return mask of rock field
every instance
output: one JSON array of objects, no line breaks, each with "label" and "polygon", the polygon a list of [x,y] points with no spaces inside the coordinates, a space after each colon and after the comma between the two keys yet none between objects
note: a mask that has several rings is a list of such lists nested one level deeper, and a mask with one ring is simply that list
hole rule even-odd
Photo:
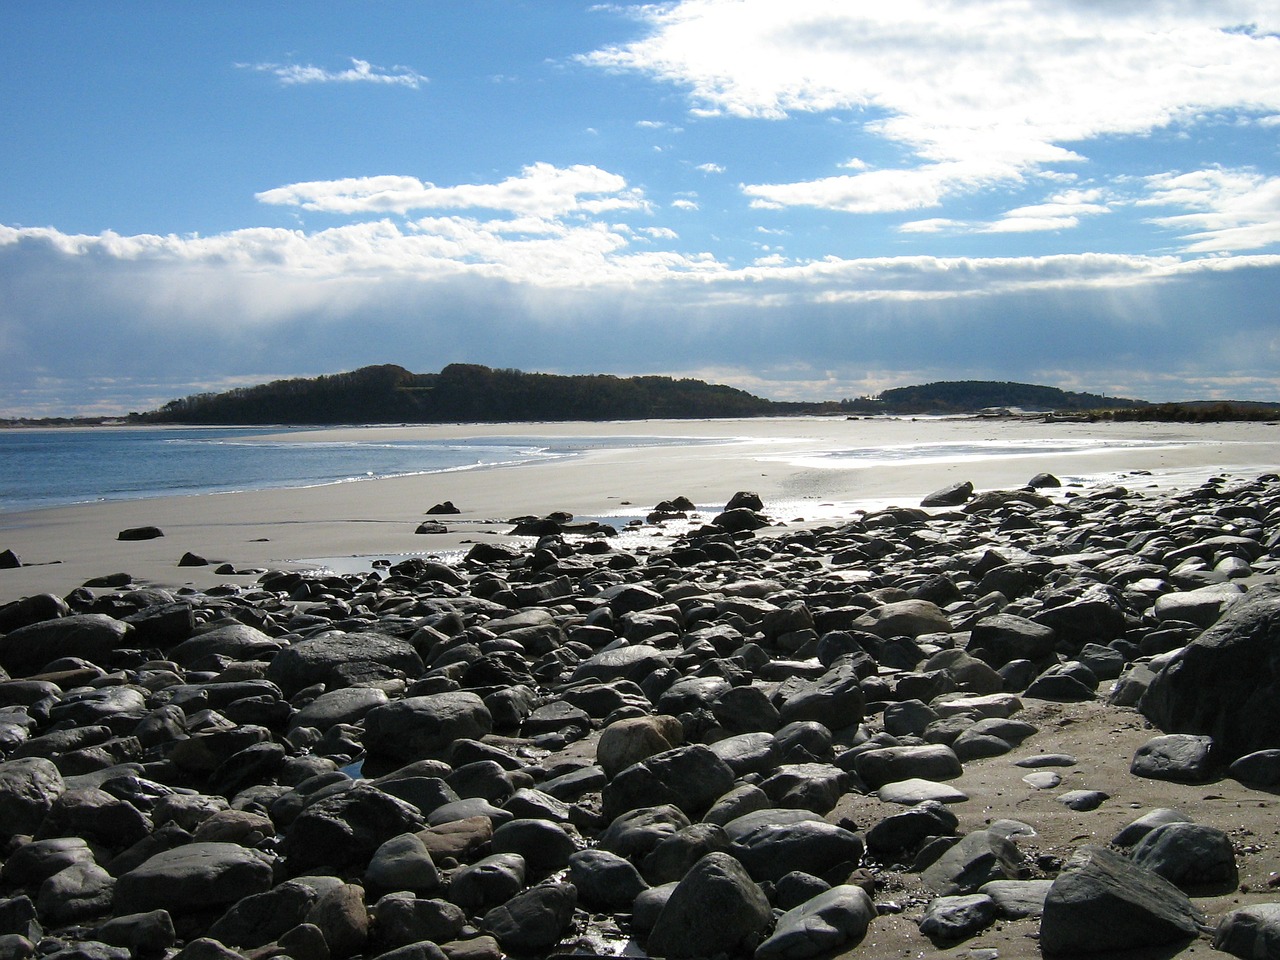
[{"label": "rock field", "polygon": [[[239,960],[428,960],[571,955],[756,958],[952,956],[969,960],[1072,955],[1280,957],[1280,583],[1280,477],[1216,478],[1192,490],[1068,487],[1040,475],[1022,489],[977,492],[959,483],[910,508],[891,508],[820,527],[776,525],[757,496],[739,492],[716,518],[643,548],[619,550],[602,529],[583,537],[563,514],[540,518],[536,543],[477,543],[456,563],[416,557],[365,575],[327,576],[271,571],[198,594],[110,576],[66,596],[32,595],[0,610],[0,960]],[[655,520],[688,514],[678,500],[655,506]]]}]

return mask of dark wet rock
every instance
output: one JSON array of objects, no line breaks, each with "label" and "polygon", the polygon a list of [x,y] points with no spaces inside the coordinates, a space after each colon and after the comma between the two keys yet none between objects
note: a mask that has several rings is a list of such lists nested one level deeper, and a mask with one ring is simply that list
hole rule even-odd
[{"label": "dark wet rock", "polygon": [[922,499],[919,506],[929,508],[959,506],[965,503],[973,496],[974,487],[971,481],[960,481],[935,491]]},{"label": "dark wet rock", "polygon": [[970,833],[953,846],[921,875],[923,884],[941,896],[951,896],[972,893],[989,881],[1004,879],[1023,879],[1027,869],[1022,854],[1011,840],[990,830],[981,830]]},{"label": "dark wet rock", "polygon": [[92,850],[83,838],[71,836],[32,841],[21,845],[6,858],[0,872],[0,882],[12,887],[35,887],[49,877],[71,865],[96,863],[96,859]]},{"label": "dark wet rock", "polygon": [[1280,749],[1266,749],[1247,754],[1233,761],[1228,769],[1229,775],[1241,783],[1258,788],[1269,789],[1280,786]]},{"label": "dark wet rock", "polygon": [[151,825],[143,813],[131,804],[100,789],[65,790],[52,804],[34,835],[36,839],[60,836],[80,836],[117,851],[138,842],[150,833]]},{"label": "dark wet rock", "polygon": [[[731,839],[731,852],[747,869],[752,877],[760,881],[775,881],[790,872],[798,870],[825,878],[829,871],[847,865],[849,869],[860,863],[864,850],[864,841],[854,833],[819,819],[809,819],[781,822],[781,811],[768,810],[728,823],[725,828]],[[749,825],[743,823],[755,816],[761,817]]]},{"label": "dark wet rock", "polygon": [[86,613],[40,621],[16,628],[0,637],[0,666],[14,676],[26,676],[34,674],[47,664],[62,658],[80,658],[95,663],[109,663],[115,650],[124,645],[132,628],[121,621],[101,613]]},{"label": "dark wet rock", "polygon": [[373,754],[408,762],[439,754],[457,739],[477,739],[488,734],[492,728],[492,719],[481,698],[473,692],[457,691],[405,698],[371,710],[365,714],[364,746]]},{"label": "dark wet rock", "polygon": [[921,933],[938,943],[950,944],[975,936],[995,920],[997,913],[996,903],[986,894],[977,893],[964,895],[938,897],[929,903],[919,924]]},{"label": "dark wet rock", "polygon": [[803,683],[792,689],[780,708],[780,720],[784,724],[800,721],[814,721],[834,730],[862,723],[865,700],[858,673],[851,663],[838,663],[817,679]]},{"label": "dark wet rock", "polygon": [[1189,818],[1179,811],[1171,808],[1157,808],[1133,821],[1120,831],[1111,842],[1117,847],[1132,847],[1153,830],[1162,825],[1180,822],[1190,822]]},{"label": "dark wet rock", "polygon": [[670,804],[662,804],[657,806],[630,810],[616,817],[599,837],[598,842],[599,847],[627,859],[638,860],[650,853],[661,841],[690,825],[690,819],[677,807]]},{"label": "dark wet rock", "polygon": [[422,816],[416,808],[370,785],[361,783],[341,792],[313,802],[300,813],[288,830],[282,848],[291,870],[298,873],[320,866],[340,867],[366,863],[383,843],[404,833],[415,831],[423,826]]},{"label": "dark wet rock", "polygon": [[831,889],[832,885],[820,878],[801,871],[793,871],[780,878],[774,885],[772,901],[776,909],[785,911],[794,908]]},{"label": "dark wet rock", "polygon": [[75,863],[47,878],[41,884],[35,901],[38,915],[47,926],[55,926],[82,921],[107,914],[112,906],[116,879],[95,863]]},{"label": "dark wet rock", "polygon": [[439,942],[451,940],[459,936],[465,926],[466,918],[462,910],[456,905],[443,900],[419,898],[408,892],[398,892],[380,898],[371,908],[371,950],[386,951],[426,941]]},{"label": "dark wet rock", "polygon": [[494,936],[505,951],[512,954],[542,953],[550,950],[571,927],[576,900],[576,890],[571,883],[543,884],[530,889],[486,913],[481,922],[481,928]]},{"label": "dark wet rock", "polygon": [[470,912],[475,913],[485,911],[506,902],[524,888],[527,874],[525,858],[517,853],[499,853],[487,856],[473,863],[462,866],[452,875],[448,895],[450,900]]},{"label": "dark wet rock", "polygon": [[730,851],[729,837],[721,825],[710,823],[694,823],[661,840],[643,859],[641,866],[642,877],[650,884],[657,885],[681,879],[695,863],[708,853]]},{"label": "dark wet rock", "polygon": [[1047,954],[1092,953],[1182,943],[1198,935],[1204,920],[1184,893],[1163,878],[1102,847],[1085,846],[1076,851],[1052,885],[1046,897],[1040,928],[1041,949]]},{"label": "dark wet rock", "polygon": [[760,783],[760,787],[774,806],[782,808],[801,808],[824,814],[833,809],[849,786],[849,775],[838,767],[828,764],[814,763],[782,764]]},{"label": "dark wet rock", "polygon": [[137,913],[161,908],[175,914],[225,907],[251,894],[265,892],[272,884],[272,866],[264,855],[235,844],[217,843],[192,843],[156,855],[117,879],[114,896],[115,909],[122,913]]},{"label": "dark wet rock", "polygon": [[628,860],[602,849],[585,849],[576,852],[568,859],[569,878],[577,890],[580,902],[591,909],[600,910],[629,911],[636,898],[649,887],[635,866]]},{"label": "dark wet rock", "polygon": [[650,757],[677,747],[683,738],[681,724],[674,717],[658,715],[626,718],[611,723],[603,730],[597,745],[596,758],[606,775],[611,779],[623,770]]},{"label": "dark wet rock", "polygon": [[1210,737],[1185,734],[1169,734],[1153,738],[1137,749],[1129,770],[1136,776],[1187,784],[1207,783],[1217,774],[1217,744]]},{"label": "dark wet rock", "polygon": [[415,833],[403,833],[387,840],[380,845],[369,860],[364,872],[364,886],[372,896],[398,891],[408,891],[419,895],[432,893],[441,886],[440,874],[422,838]]},{"label": "dark wet rock", "polygon": [[120,531],[117,536],[117,540],[124,541],[139,541],[160,538],[164,536],[164,532],[157,527],[151,525],[128,528]]},{"label": "dark wet rock", "polygon": [[612,819],[629,810],[665,804],[673,804],[689,815],[701,815],[720,796],[733,786],[734,774],[728,765],[706,746],[695,744],[657,754],[626,768],[610,781],[603,794],[605,815]]},{"label": "dark wet rock", "polygon": [[914,852],[927,837],[954,834],[959,821],[954,813],[938,802],[925,802],[898,813],[892,814],[880,820],[866,832],[866,841],[869,851],[882,860]]},{"label": "dark wet rock", "polygon": [[425,668],[416,650],[406,641],[376,632],[348,633],[333,631],[295,642],[282,649],[271,661],[266,677],[278,685],[287,697],[316,683],[322,683],[331,688],[352,685],[351,681],[354,676],[378,677],[419,676]]},{"label": "dark wet rock", "polygon": [[1233,603],[1213,626],[1170,658],[1159,671],[1139,703],[1139,711],[1161,729],[1171,733],[1197,734],[1212,737],[1228,762],[1256,750],[1271,748],[1280,740],[1280,681],[1271,652],[1280,633],[1280,586],[1263,583]]},{"label": "dark wet rock", "polygon": [[545,820],[535,819],[513,819],[495,829],[491,843],[494,853],[516,853],[524,858],[530,875],[534,878],[541,878],[566,867],[571,856],[581,848],[582,841],[571,828]]},{"label": "dark wet rock", "polygon": [[852,625],[855,629],[865,631],[885,639],[901,635],[914,638],[926,634],[950,631],[950,623],[945,614],[936,604],[922,600],[903,600],[884,604],[869,611],[856,619]]},{"label": "dark wet rock", "polygon": [[778,765],[781,751],[776,735],[767,733],[745,733],[719,740],[711,745],[711,750],[730,767],[736,777],[756,773],[765,773]]},{"label": "dark wet rock", "polygon": [[753,951],[772,917],[768,902],[763,893],[737,860],[725,853],[712,853],[701,859],[673,889],[648,935],[646,947],[651,955],[674,958],[691,958]]},{"label": "dark wet rock", "polygon": [[44,758],[33,757],[0,762],[0,830],[7,834],[31,834],[36,831],[57,799],[66,789],[62,775],[51,761]]},{"label": "dark wet rock", "polygon": [[239,948],[255,949],[278,940],[285,932],[303,922],[323,896],[341,884],[337,878],[306,878],[282,883],[267,891],[245,896],[228,909],[208,930],[209,936],[228,946]]},{"label": "dark wet rock", "polygon": [[176,943],[176,931],[171,916],[163,909],[113,918],[92,930],[93,938],[110,945],[127,948],[133,957],[152,957],[161,955]]},{"label": "dark wet rock", "polygon": [[305,921],[318,927],[323,934],[333,960],[343,960],[362,952],[368,938],[370,922],[361,887],[351,884],[340,884],[327,890],[307,913]]},{"label": "dark wet rock", "polygon": [[755,953],[756,960],[806,960],[811,957],[824,956],[856,947],[863,940],[876,913],[876,908],[865,890],[858,886],[842,885],[821,893],[784,913],[778,920],[772,935],[759,946]]},{"label": "dark wet rock", "polygon": [[1130,854],[1133,862],[1148,869],[1185,890],[1212,885],[1235,885],[1239,875],[1230,838],[1220,830],[1207,825],[1184,822],[1170,822],[1155,827],[1135,844]]}]

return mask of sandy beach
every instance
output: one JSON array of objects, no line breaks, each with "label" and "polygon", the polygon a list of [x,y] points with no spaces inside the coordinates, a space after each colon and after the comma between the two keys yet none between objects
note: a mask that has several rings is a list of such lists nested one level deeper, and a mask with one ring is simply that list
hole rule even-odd
[{"label": "sandy beach", "polygon": [[[1254,476],[1280,468],[1280,426],[1273,424],[1113,424],[1045,423],[1038,420],[927,418],[773,418],[741,420],[402,426],[318,430],[275,437],[301,443],[353,439],[647,436],[689,439],[690,443],[587,453],[567,460],[300,488],[100,503],[0,515],[0,548],[14,551],[25,565],[0,571],[0,603],[43,591],[62,595],[93,577],[125,571],[137,582],[206,589],[221,582],[251,583],[255,576],[217,574],[216,567],[226,562],[238,569],[316,567],[319,562],[348,559],[353,570],[368,557],[457,552],[471,542],[506,538],[512,517],[567,511],[578,517],[625,520],[644,515],[659,501],[683,495],[694,501],[709,519],[739,489],[760,493],[770,517],[789,524],[833,522],[859,509],[889,503],[912,506],[932,490],[967,479],[980,490],[1020,486],[1038,472],[1052,472],[1067,485],[1121,483],[1132,488],[1193,486],[1212,474]],[[445,520],[447,534],[415,535],[430,506],[448,500],[462,512]],[[126,542],[116,539],[121,529],[157,525],[164,538]],[[188,550],[211,561],[206,567],[179,567],[178,561]],[[637,537],[658,537],[662,532],[646,527]]]}]

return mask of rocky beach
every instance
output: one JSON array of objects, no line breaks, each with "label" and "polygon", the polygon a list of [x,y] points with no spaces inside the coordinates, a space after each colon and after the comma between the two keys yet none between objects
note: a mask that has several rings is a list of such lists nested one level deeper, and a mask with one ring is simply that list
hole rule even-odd
[{"label": "rocky beach", "polygon": [[[219,960],[601,956],[805,958],[1116,956],[1280,956],[1280,666],[1280,483],[1275,426],[1052,425],[1060,446],[1035,454],[1044,424],[806,422],[734,425],[735,442],[587,456],[575,462],[321,488],[73,507],[5,518],[0,533],[21,564],[0,574],[0,960]],[[1021,442],[1016,455],[850,464],[828,454],[859,444]],[[309,559],[388,555],[354,573]],[[684,425],[691,437],[724,436],[725,424]],[[607,515],[643,517],[620,533]]]}]

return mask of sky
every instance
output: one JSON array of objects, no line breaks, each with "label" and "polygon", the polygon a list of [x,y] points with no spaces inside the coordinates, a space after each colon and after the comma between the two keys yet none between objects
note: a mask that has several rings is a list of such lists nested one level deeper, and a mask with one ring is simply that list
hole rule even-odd
[{"label": "sky", "polygon": [[698,0],[639,5],[558,0],[223,0],[201,3],[14,0],[0,5],[0,416],[96,415],[152,409],[175,397],[386,362],[429,373],[455,361],[554,373],[658,374],[728,383],[774,399],[841,399],[934,380],[1011,380],[1142,399],[1280,399],[1280,3],[1261,0]]}]

